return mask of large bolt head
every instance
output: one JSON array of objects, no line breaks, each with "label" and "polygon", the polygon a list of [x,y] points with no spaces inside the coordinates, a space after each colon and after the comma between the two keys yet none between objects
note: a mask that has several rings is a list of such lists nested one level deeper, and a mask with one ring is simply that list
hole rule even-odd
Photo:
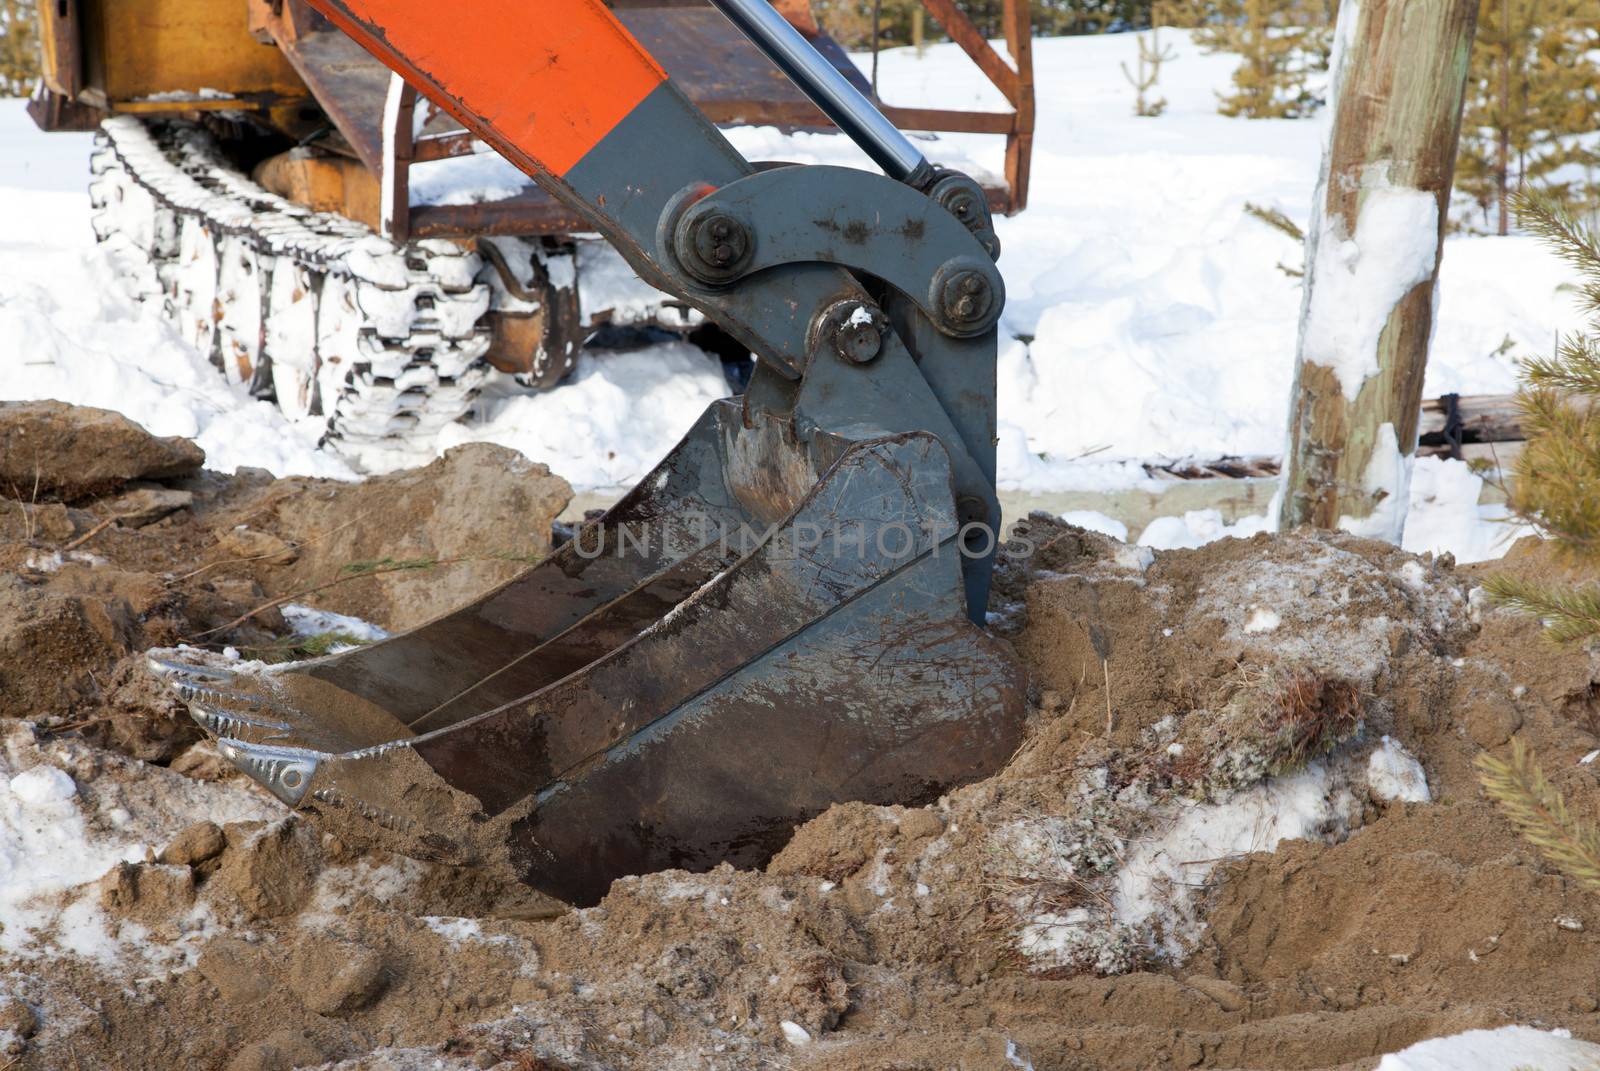
[{"label": "large bolt head", "polygon": [[881,312],[859,301],[845,301],[832,306],[824,314],[824,337],[830,340],[831,347],[837,356],[846,361],[857,364],[869,363],[878,357],[882,350],[887,323]]},{"label": "large bolt head", "polygon": [[695,252],[704,263],[716,269],[729,269],[741,262],[749,250],[749,234],[742,223],[730,216],[719,214],[712,214],[695,221],[693,228],[693,241]]},{"label": "large bolt head", "polygon": [[840,343],[843,356],[855,363],[865,363],[875,358],[881,350],[882,340],[878,330],[871,326],[845,329]]},{"label": "large bolt head", "polygon": [[994,303],[994,296],[988,279],[980,272],[968,269],[954,272],[945,280],[941,296],[941,304],[944,314],[955,326],[968,327],[983,322],[990,312]]}]

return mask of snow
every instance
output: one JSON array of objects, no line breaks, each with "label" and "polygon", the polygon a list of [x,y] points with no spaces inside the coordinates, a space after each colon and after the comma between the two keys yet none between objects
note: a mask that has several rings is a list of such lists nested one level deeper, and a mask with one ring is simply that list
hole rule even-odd
[{"label": "snow", "polygon": [[53,766],[42,765],[31,768],[11,778],[8,789],[25,807],[42,808],[72,799],[77,793],[76,785],[69,774]]},{"label": "snow", "polygon": [[1565,1030],[1546,1031],[1514,1024],[1492,1030],[1474,1030],[1455,1035],[1420,1042],[1396,1053],[1386,1055],[1377,1066],[1377,1071],[1600,1071],[1600,1046],[1575,1039]]},{"label": "snow", "polygon": [[1374,446],[1362,479],[1362,489],[1371,501],[1371,511],[1365,516],[1340,515],[1338,523],[1340,529],[1362,537],[1400,544],[1407,519],[1405,504],[1409,502],[1410,448],[1402,452],[1393,423],[1385,422],[1379,426]]},{"label": "snow", "polygon": [[544,463],[578,489],[617,488],[633,484],[671,449],[710,403],[728,394],[719,361],[687,343],[667,343],[638,350],[598,354],[586,350],[572,379],[559,390],[533,395],[515,391],[487,395],[479,405],[479,417],[446,428],[440,437],[441,450],[466,442],[487,441],[517,449],[533,461]]},{"label": "snow", "polygon": [[1513,519],[1504,505],[1478,505],[1485,481],[1464,462],[1429,457],[1415,459],[1411,468],[1410,501],[1402,547],[1415,553],[1452,553],[1461,564],[1502,557],[1518,539],[1534,534],[1534,529]]},{"label": "snow", "polygon": [[790,1020],[782,1020],[780,1024],[781,1031],[785,1039],[792,1045],[799,1047],[809,1045],[812,1040],[810,1033],[802,1026]]},{"label": "snow", "polygon": [[[1349,519],[1345,529],[1367,537],[1386,538],[1397,518],[1405,523],[1401,548],[1414,553],[1452,554],[1462,564],[1501,558],[1518,539],[1534,534],[1534,529],[1515,520],[1503,504],[1479,504],[1485,481],[1461,460],[1423,457],[1411,461],[1407,483],[1408,510],[1402,519],[1395,510],[1380,503],[1381,520],[1368,524]],[[1247,538],[1262,531],[1275,531],[1275,522],[1266,515],[1248,515],[1230,524],[1225,522],[1219,510],[1207,509],[1152,520],[1137,540],[1138,545],[1162,550],[1194,548],[1224,538]],[[1398,461],[1398,453],[1381,453],[1385,465]]]},{"label": "snow", "polygon": [[[1360,815],[1360,806],[1347,787],[1351,756],[1342,754],[1313,762],[1293,774],[1268,779],[1215,802],[1181,798],[1155,804],[1142,788],[1128,787],[1110,801],[1105,768],[1083,775],[1074,790],[1083,808],[1072,817],[1013,823],[999,842],[1029,879],[1092,890],[1089,902],[1063,909],[1055,897],[1032,900],[1025,891],[1015,903],[1025,916],[1018,945],[1036,966],[1088,968],[1101,973],[1119,973],[1152,951],[1177,960],[1193,948],[1202,931],[1201,906],[1213,867],[1240,854],[1274,851],[1283,840],[1303,838],[1338,842]],[[1138,814],[1142,834],[1125,839],[1118,831],[1128,814]],[[1089,885],[1098,873],[1109,873],[1109,887]]]},{"label": "snow", "polygon": [[[513,164],[482,146],[473,154],[414,164],[410,171],[410,198],[413,205],[463,205],[503,200],[523,192],[532,181]],[[833,165],[875,170],[868,156],[848,139],[823,133],[785,132],[770,126],[741,126],[723,129],[724,135],[737,151],[752,161]],[[995,181],[996,172],[987,170],[984,161],[967,156],[962,147],[939,136],[912,134],[912,138],[925,142],[924,151],[938,156],[944,165],[959,168],[984,181]]]},{"label": "snow", "polygon": [[1347,790],[1337,783],[1327,762],[1316,761],[1290,776],[1272,779],[1237,793],[1223,803],[1180,802],[1167,816],[1158,819],[1159,836],[1134,843],[1115,882],[1114,915],[1119,924],[1139,928],[1160,916],[1165,950],[1178,956],[1198,938],[1197,898],[1211,869],[1226,858],[1243,853],[1273,851],[1282,840],[1325,837],[1345,831],[1354,803]]},{"label": "snow", "polygon": [[1121,542],[1126,542],[1129,535],[1127,525],[1098,511],[1088,510],[1078,510],[1062,513],[1060,519],[1064,522],[1109,536]]},{"label": "snow", "polygon": [[[1360,204],[1354,236],[1343,233],[1344,221],[1341,217],[1322,218],[1315,240],[1314,281],[1306,308],[1306,320],[1301,345],[1302,359],[1334,370],[1347,399],[1354,400],[1367,380],[1378,373],[1378,339],[1397,303],[1433,271],[1437,254],[1438,208],[1436,197],[1420,190],[1381,186],[1367,191]],[[1381,175],[1389,166],[1379,162],[1371,168]]]},{"label": "snow", "polygon": [[[38,934],[51,928],[61,911],[51,901],[73,887],[95,880],[122,859],[143,859],[144,846],[91,838],[72,778],[57,767],[35,766],[10,778],[0,795],[0,924],[0,950],[13,954],[26,954]],[[98,920],[83,918],[67,932],[77,937],[77,952],[102,959],[109,939]]]},{"label": "snow", "polygon": [[1192,549],[1223,538],[1247,538],[1260,532],[1272,530],[1266,516],[1247,516],[1232,524],[1225,522],[1220,511],[1213,509],[1188,511],[1180,517],[1174,516],[1157,518],[1148,525],[1138,539],[1138,545],[1156,549]]},{"label": "snow", "polygon": [[1256,634],[1274,631],[1281,625],[1281,618],[1279,614],[1269,609],[1260,607],[1254,607],[1244,626],[1244,631],[1249,634]]},{"label": "snow", "polygon": [[296,604],[289,604],[281,607],[281,613],[295,636],[310,637],[332,633],[345,635],[364,643],[376,642],[387,638],[389,634],[386,630],[357,617]]},{"label": "snow", "polygon": [[1367,766],[1368,787],[1376,799],[1383,801],[1427,803],[1431,798],[1425,773],[1419,761],[1400,744],[1388,736],[1384,736],[1369,758]]},{"label": "snow", "polygon": [[[92,884],[119,862],[144,862],[152,847],[164,844],[183,827],[205,818],[221,823],[262,818],[278,806],[252,793],[195,781],[65,740],[39,745],[28,722],[11,722],[0,735],[0,952],[23,958],[70,955],[112,966],[128,956],[138,970],[181,967],[193,957],[205,926],[205,907],[198,906],[186,921],[187,937],[171,947],[149,944],[141,927],[107,917]],[[119,766],[136,768],[148,778],[137,785],[117,783],[112,774]],[[68,770],[94,770],[81,785]]]},{"label": "snow", "polygon": [[479,920],[471,918],[448,916],[421,916],[419,920],[435,933],[457,947],[470,942],[489,944],[510,944],[512,939],[504,935],[490,935],[483,932]]},{"label": "snow", "polygon": [[[607,322],[619,325],[648,323],[657,317],[671,314],[660,307],[661,293],[641,281],[617,252],[601,241],[585,241],[578,244],[576,258],[576,277],[580,306],[585,317],[604,316]],[[704,317],[697,310],[685,309],[682,314],[682,323],[690,325],[704,322]]]},{"label": "snow", "polygon": [[[999,483],[1006,490],[1158,489],[1139,464],[1153,458],[1277,455],[1283,444],[1303,288],[1276,265],[1299,266],[1303,248],[1243,212],[1247,201],[1275,208],[1308,227],[1328,119],[1246,121],[1215,114],[1215,90],[1227,85],[1236,58],[1202,53],[1176,30],[1158,90],[1170,103],[1160,118],[1137,118],[1119,65],[1137,54],[1132,34],[1036,41],[1039,107],[1030,208],[996,223],[1009,302],[1001,327],[999,374]],[[296,425],[221,377],[150,309],[119,297],[85,223],[85,135],[41,135],[13,101],[0,110],[0,397],[51,397],[121,410],[158,433],[197,435],[215,469],[261,466],[278,474],[354,475],[342,461],[315,447],[315,420]],[[586,352],[573,382],[544,397],[518,397],[500,380],[466,423],[444,429],[433,450],[480,438],[521,448],[584,491],[625,487],[646,473],[725,387],[715,363],[672,344],[619,354]],[[1515,387],[1515,357],[1548,350],[1553,335],[1582,324],[1570,297],[1558,291],[1570,273],[1534,239],[1452,235],[1445,240],[1427,393],[1504,393]],[[1375,180],[1352,237],[1335,247],[1349,288],[1382,299],[1428,259],[1420,236],[1427,211],[1413,196]],[[1503,553],[1513,529],[1476,504],[1471,473],[1420,460],[1415,466],[1405,544],[1474,560]],[[884,52],[879,83],[888,102],[912,106],[999,107],[998,95],[956,47]],[[434,203],[488,196],[523,180],[496,156],[480,154],[413,168],[413,197]],[[586,308],[612,308],[619,323],[634,320],[654,298],[615,255],[597,246],[582,251],[581,296]],[[754,158],[870,166],[845,139],[746,127],[727,131],[730,141]],[[1150,524],[1137,540],[1146,547],[1178,547],[1267,529],[1263,517],[1226,524],[1220,514],[1203,511]],[[1003,171],[1003,138],[944,134],[922,143],[932,159],[991,174]],[[1371,332],[1352,321],[1334,325],[1363,341]],[[1371,250],[1390,236],[1406,240],[1381,257]],[[1386,469],[1368,476],[1393,487]]]},{"label": "snow", "polygon": [[511,163],[491,150],[468,155],[415,164],[409,170],[410,198],[413,205],[465,205],[503,200],[518,195],[531,181]]}]

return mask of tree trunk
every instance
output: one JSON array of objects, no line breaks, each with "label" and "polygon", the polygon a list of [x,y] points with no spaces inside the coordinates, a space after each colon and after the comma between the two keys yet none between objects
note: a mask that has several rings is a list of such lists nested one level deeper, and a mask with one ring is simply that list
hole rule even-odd
[{"label": "tree trunk", "polygon": [[1511,106],[1511,88],[1513,61],[1513,45],[1510,30],[1510,12],[1511,0],[1501,0],[1502,24],[1501,28],[1502,40],[1500,103],[1498,114],[1496,175],[1498,201],[1497,206],[1497,234],[1506,237],[1509,233],[1508,202],[1509,186],[1510,126],[1513,121]]},{"label": "tree trunk", "polygon": [[1415,450],[1424,373],[1432,325],[1433,293],[1445,226],[1478,0],[1346,0],[1341,7],[1333,67],[1333,120],[1308,233],[1305,287],[1280,517],[1281,528],[1310,524],[1398,542],[1403,531],[1410,460]]}]

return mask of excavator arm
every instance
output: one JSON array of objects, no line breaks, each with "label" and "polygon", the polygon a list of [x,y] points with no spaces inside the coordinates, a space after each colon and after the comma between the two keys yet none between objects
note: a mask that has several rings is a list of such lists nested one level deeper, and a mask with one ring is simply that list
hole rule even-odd
[{"label": "excavator arm", "polygon": [[[832,167],[801,167],[781,175],[759,174],[681,92],[600,0],[544,0],[533,13],[519,0],[482,0],[468,17],[432,0],[311,0],[338,26],[589,222],[619,250],[643,279],[697,307],[752,350],[770,374],[803,382],[828,320],[869,314],[883,344],[846,390],[885,393],[888,404],[870,414],[887,431],[933,431],[952,449],[964,522],[999,525],[993,485],[993,329],[1003,305],[1003,282],[992,261],[998,249],[982,188],[966,176],[938,171],[765,0],[714,0],[717,5],[887,172],[887,177]],[[921,333],[922,352],[906,352],[860,277],[883,279],[905,300],[906,311],[934,331]]]},{"label": "excavator arm", "polygon": [[664,867],[760,863],[801,820],[842,799],[911,803],[995,769],[1020,735],[1023,684],[1013,657],[982,630],[1000,517],[994,489],[996,328],[1005,296],[984,192],[968,176],[934,167],[765,0],[712,1],[884,170],[752,165],[684,96],[599,0],[480,0],[467,13],[429,0],[311,0],[346,32],[592,224],[646,280],[694,305],[752,349],[759,366],[743,398],[713,405],[669,456],[614,508],[539,565],[470,606],[372,647],[264,674],[155,659],[229,757],[291,805],[389,848],[457,863],[506,864],[528,883],[576,903],[597,900],[616,876]]}]

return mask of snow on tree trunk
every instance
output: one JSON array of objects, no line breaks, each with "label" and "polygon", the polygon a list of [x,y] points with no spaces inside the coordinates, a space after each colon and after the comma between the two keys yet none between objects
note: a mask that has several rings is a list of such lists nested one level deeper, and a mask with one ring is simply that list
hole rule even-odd
[{"label": "snow on tree trunk", "polygon": [[1434,293],[1478,0],[1343,0],[1333,54],[1333,117],[1307,239],[1307,267],[1280,519],[1281,528],[1304,524],[1343,529],[1398,544],[1403,530],[1411,456],[1415,450],[1426,360],[1433,322]]}]

